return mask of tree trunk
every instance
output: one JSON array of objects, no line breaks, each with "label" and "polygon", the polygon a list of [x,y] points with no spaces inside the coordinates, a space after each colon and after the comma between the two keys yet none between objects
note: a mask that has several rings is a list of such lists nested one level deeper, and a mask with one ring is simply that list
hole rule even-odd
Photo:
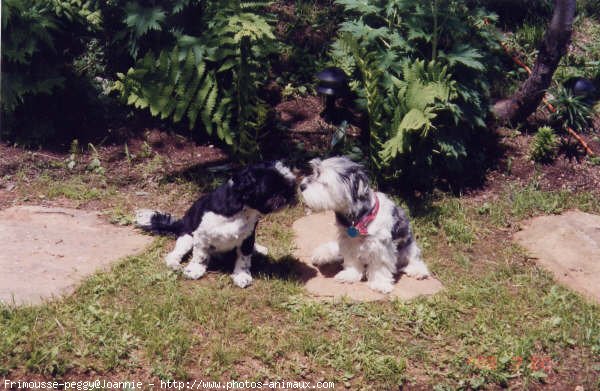
[{"label": "tree trunk", "polygon": [[562,56],[566,53],[572,34],[572,26],[575,14],[576,6],[576,0],[555,0],[552,19],[545,33],[539,48],[539,53],[532,71],[529,77],[511,98],[496,103],[492,110],[500,122],[521,122],[534,112],[545,94],[551,82],[554,73]]}]

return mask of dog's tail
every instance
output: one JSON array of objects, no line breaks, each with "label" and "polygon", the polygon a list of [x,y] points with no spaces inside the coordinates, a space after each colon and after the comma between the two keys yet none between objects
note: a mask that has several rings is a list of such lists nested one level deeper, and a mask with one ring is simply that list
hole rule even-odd
[{"label": "dog's tail", "polygon": [[183,224],[181,220],[176,219],[170,214],[148,209],[136,210],[136,226],[148,231],[151,231],[161,233],[168,233],[179,234]]}]

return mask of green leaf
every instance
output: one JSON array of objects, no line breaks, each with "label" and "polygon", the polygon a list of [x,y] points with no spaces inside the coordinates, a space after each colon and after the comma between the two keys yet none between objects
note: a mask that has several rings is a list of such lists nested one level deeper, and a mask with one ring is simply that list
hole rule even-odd
[{"label": "green leaf", "polygon": [[133,29],[135,36],[140,37],[145,34],[150,30],[162,30],[161,23],[166,19],[166,13],[160,6],[152,7],[146,7],[134,2],[128,2],[125,8],[126,15],[124,21],[127,26]]},{"label": "green leaf", "polygon": [[475,48],[469,45],[463,44],[457,46],[450,53],[446,54],[440,51],[440,57],[446,60],[450,66],[454,66],[457,64],[461,64],[465,66],[474,70],[480,71],[484,71],[485,67],[481,61],[480,61],[484,56]]},{"label": "green leaf", "polygon": [[368,15],[369,14],[378,14],[382,12],[382,9],[374,4],[368,0],[336,0],[335,3],[343,6],[348,11],[355,11],[359,13]]}]

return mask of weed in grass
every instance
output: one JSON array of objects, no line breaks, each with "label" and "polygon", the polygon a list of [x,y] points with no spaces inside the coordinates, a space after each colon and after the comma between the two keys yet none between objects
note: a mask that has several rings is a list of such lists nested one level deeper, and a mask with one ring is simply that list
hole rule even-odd
[{"label": "weed in grass", "polygon": [[47,185],[46,196],[51,199],[52,199],[62,196],[69,199],[83,202],[102,198],[106,191],[105,191],[87,183],[80,177],[76,176],[63,181],[56,181],[52,180]]},{"label": "weed in grass", "polygon": [[441,205],[438,223],[444,232],[449,243],[454,244],[460,244],[470,248],[476,238],[476,233],[460,201],[458,200],[450,200]]},{"label": "weed in grass", "polygon": [[124,154],[127,162],[131,165],[133,161],[136,157],[134,154],[130,153],[129,148],[127,142],[125,142],[124,145]]},{"label": "weed in grass", "polygon": [[148,143],[147,141],[144,141],[141,146],[140,152],[139,153],[140,157],[145,159],[148,158],[152,157],[153,153],[153,149],[152,148]]},{"label": "weed in grass", "polygon": [[147,178],[161,171],[164,164],[164,159],[161,155],[157,153],[148,161],[143,165],[142,173],[145,178]]},{"label": "weed in grass", "polygon": [[459,252],[455,254],[454,259],[456,263],[465,269],[468,270],[471,268],[472,264],[471,258],[462,252]]},{"label": "weed in grass", "polygon": [[91,152],[91,156],[90,161],[86,167],[86,170],[93,172],[97,174],[104,174],[105,170],[101,163],[100,156],[97,150],[93,144],[89,142],[88,147]]},{"label": "weed in grass", "polygon": [[122,206],[116,206],[107,212],[109,219],[110,223],[122,226],[132,225],[134,223],[135,219],[133,215],[130,211],[126,209]]}]

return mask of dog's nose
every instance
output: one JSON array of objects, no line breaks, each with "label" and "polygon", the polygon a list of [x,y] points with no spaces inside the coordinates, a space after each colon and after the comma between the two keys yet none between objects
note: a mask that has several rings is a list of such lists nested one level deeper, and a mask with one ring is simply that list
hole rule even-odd
[{"label": "dog's nose", "polygon": [[305,183],[301,183],[300,186],[300,190],[302,191],[306,190],[307,186]]}]

